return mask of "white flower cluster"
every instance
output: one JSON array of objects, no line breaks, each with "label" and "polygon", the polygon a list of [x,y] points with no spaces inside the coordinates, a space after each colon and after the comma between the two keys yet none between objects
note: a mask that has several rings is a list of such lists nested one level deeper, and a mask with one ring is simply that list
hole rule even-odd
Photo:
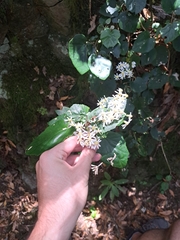
[{"label": "white flower cluster", "polygon": [[102,98],[97,104],[102,110],[97,117],[98,119],[98,121],[102,121],[104,127],[105,126],[110,124],[114,121],[117,121],[126,117],[128,118],[128,121],[124,120],[123,123],[122,127],[124,128],[129,124],[132,119],[132,114],[127,114],[124,112],[124,108],[125,110],[128,95],[127,94],[123,94],[123,90],[120,88],[116,91],[115,92],[116,94],[111,98]]},{"label": "white flower cluster", "polygon": [[127,78],[132,78],[133,76],[133,70],[136,66],[136,62],[133,61],[131,64],[131,66],[129,63],[125,62],[119,62],[117,66],[116,67],[117,72],[114,76],[114,79],[117,80],[123,80]]},{"label": "white flower cluster", "polygon": [[125,108],[128,95],[127,94],[123,94],[123,90],[121,89],[117,89],[119,90],[115,91],[116,94],[111,97],[106,98],[106,97],[102,98],[98,103],[98,112],[96,116],[93,116],[90,121],[85,121],[84,123],[80,122],[77,122],[72,116],[67,118],[66,121],[68,122],[69,126],[73,126],[76,130],[75,133],[76,137],[77,135],[78,141],[82,147],[87,147],[93,149],[99,149],[101,140],[99,136],[103,133],[99,127],[100,126],[105,127],[115,121],[118,121],[122,119],[122,127],[125,128],[130,122],[132,118],[132,114],[126,114],[124,111]]},{"label": "white flower cluster", "polygon": [[69,126],[72,126],[76,128],[74,135],[76,135],[79,143],[82,147],[87,147],[95,150],[98,149],[99,149],[101,140],[99,136],[96,135],[101,132],[100,131],[100,130],[95,123],[92,127],[92,125],[88,125],[91,123],[75,123],[75,122],[72,118],[68,118],[67,121],[69,122]]}]

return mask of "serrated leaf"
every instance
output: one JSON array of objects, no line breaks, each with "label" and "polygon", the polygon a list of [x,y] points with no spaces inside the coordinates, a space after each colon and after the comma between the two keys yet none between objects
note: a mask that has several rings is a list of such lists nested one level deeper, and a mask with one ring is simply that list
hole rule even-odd
[{"label": "serrated leaf", "polygon": [[138,21],[139,17],[136,15],[132,14],[128,12],[122,12],[121,14],[120,12],[119,19],[119,25],[121,29],[127,32],[132,33],[137,29]]},{"label": "serrated leaf", "polygon": [[114,47],[118,42],[119,36],[120,38],[120,34],[119,30],[115,29],[112,29],[108,28],[106,29],[101,31],[100,38],[102,42],[103,45],[107,48]]},{"label": "serrated leaf", "polygon": [[161,4],[163,9],[166,13],[172,13],[172,11],[177,11],[180,7],[180,0],[161,0]]},{"label": "serrated leaf", "polygon": [[128,10],[135,13],[135,14],[140,13],[142,9],[146,6],[146,0],[124,0],[127,8]]},{"label": "serrated leaf", "polygon": [[141,53],[145,53],[150,51],[154,48],[155,44],[155,40],[154,38],[150,38],[150,36],[149,32],[145,31],[141,33],[140,33],[135,41],[133,46],[132,49],[133,51]]},{"label": "serrated leaf", "polygon": [[180,21],[175,21],[172,23],[168,23],[165,27],[160,30],[160,33],[164,39],[165,43],[171,42],[177,38],[180,34]]},{"label": "serrated leaf", "polygon": [[88,61],[87,49],[86,42],[86,38],[85,36],[81,34],[76,34],[69,42],[69,47],[68,45],[69,51],[69,55],[74,66],[80,74],[84,74],[89,70]]}]

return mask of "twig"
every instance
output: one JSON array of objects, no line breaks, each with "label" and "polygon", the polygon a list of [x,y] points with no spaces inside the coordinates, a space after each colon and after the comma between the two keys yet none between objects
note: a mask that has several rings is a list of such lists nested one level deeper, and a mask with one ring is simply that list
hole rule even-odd
[{"label": "twig", "polygon": [[170,172],[170,176],[172,172],[171,170],[171,167],[170,166],[166,155],[164,149],[162,141],[160,141],[160,145],[165,159]]}]

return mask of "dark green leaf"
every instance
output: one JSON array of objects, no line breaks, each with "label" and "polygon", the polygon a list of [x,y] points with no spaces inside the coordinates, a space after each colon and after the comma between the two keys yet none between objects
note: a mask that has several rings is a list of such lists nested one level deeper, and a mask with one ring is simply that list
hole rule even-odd
[{"label": "dark green leaf", "polygon": [[149,89],[161,89],[164,85],[164,84],[168,82],[168,80],[169,80],[167,75],[162,72],[158,69],[153,69],[150,74],[150,76],[148,86]]},{"label": "dark green leaf", "polygon": [[153,91],[148,89],[149,90],[147,90],[142,93],[142,97],[146,100],[145,101],[148,105],[152,103],[154,99],[155,95]]},{"label": "dark green leaf", "polygon": [[112,185],[111,190],[112,191],[114,196],[118,197],[119,195],[119,191],[116,186]]},{"label": "dark green leaf", "polygon": [[127,150],[126,144],[123,137],[118,133],[114,132],[109,132],[107,135],[107,137],[101,141],[101,146],[98,152],[102,154],[102,158],[101,160],[107,164],[111,164],[106,160],[109,158],[115,158],[113,161],[113,166],[115,167],[122,168],[126,166],[129,155],[128,148]]},{"label": "dark green leaf", "polygon": [[112,72],[109,77],[104,81],[102,81],[94,75],[91,75],[89,76],[90,88],[98,97],[99,98],[105,96],[107,96],[112,95],[112,94],[116,88],[116,81],[114,79],[114,75]]},{"label": "dark green leaf", "polygon": [[139,122],[135,124],[132,128],[132,130],[137,132],[140,133],[146,133],[147,132],[149,127],[148,126],[147,122],[143,122],[141,123]]},{"label": "dark green leaf", "polygon": [[124,0],[127,8],[128,10],[135,13],[135,14],[140,13],[143,8],[144,8],[146,4],[146,0]]},{"label": "dark green leaf", "polygon": [[170,82],[172,86],[180,88],[180,81],[175,78],[177,77],[173,76],[170,76],[169,78],[169,82]]},{"label": "dark green leaf", "polygon": [[153,127],[152,129],[151,127],[150,133],[153,138],[158,141],[162,140],[161,139],[161,132],[158,131],[157,127]]},{"label": "dark green leaf", "polygon": [[128,12],[122,12],[121,14],[120,12],[119,19],[119,25],[121,29],[127,32],[132,33],[137,29],[138,20],[138,16],[130,13]]},{"label": "dark green leaf", "polygon": [[35,155],[37,156],[41,154],[45,151],[53,147],[59,143],[60,143],[70,136],[74,134],[73,133],[75,130],[75,128],[71,127],[72,128],[67,128],[67,123],[66,123],[62,120],[55,122],[54,124],[47,127],[39,136],[35,138],[31,144],[30,144],[26,150],[26,154],[29,155]]},{"label": "dark green leaf", "polygon": [[111,176],[106,172],[104,172],[104,177],[108,180],[112,179],[111,178]]},{"label": "dark green leaf", "polygon": [[104,198],[107,194],[109,191],[109,187],[108,187],[104,188],[104,189],[99,196],[99,197],[100,202],[103,198],[104,200]]},{"label": "dark green leaf", "polygon": [[152,61],[153,66],[158,66],[162,64],[166,64],[168,60],[169,56],[168,57],[169,52],[168,54],[168,50],[166,46],[167,45],[160,45],[155,47],[156,53],[156,57],[153,62]]},{"label": "dark green leaf", "polygon": [[108,180],[101,180],[102,185],[104,185],[111,186],[111,182]]},{"label": "dark green leaf", "polygon": [[120,179],[113,182],[115,184],[122,185],[128,183],[128,179]]},{"label": "dark green leaf", "polygon": [[118,42],[119,36],[120,38],[120,34],[119,30],[115,29],[112,29],[108,28],[106,29],[101,31],[100,38],[102,42],[103,45],[107,48],[114,47]]},{"label": "dark green leaf", "polygon": [[137,77],[135,80],[130,83],[130,86],[134,92],[140,93],[147,89],[147,82],[142,79],[144,78]]},{"label": "dark green leaf", "polygon": [[81,34],[76,34],[69,42],[69,55],[71,59],[73,64],[79,73],[82,74],[86,73],[89,69],[88,64],[88,57],[87,53],[86,38],[85,36]]},{"label": "dark green leaf", "polygon": [[171,12],[176,10],[177,11],[180,7],[180,0],[161,0],[161,3],[162,7],[166,13],[173,13]]},{"label": "dark green leaf", "polygon": [[121,53],[121,46],[119,42],[112,50],[112,55],[113,53],[114,57],[119,58]]},{"label": "dark green leaf", "polygon": [[141,33],[140,33],[135,41],[133,46],[132,49],[133,51],[141,53],[145,53],[151,51],[154,47],[155,43],[155,39],[154,38],[150,38],[150,36],[149,32],[145,31]]},{"label": "dark green leaf", "polygon": [[176,51],[180,52],[180,36],[179,36],[174,40],[172,42],[173,46]]},{"label": "dark green leaf", "polygon": [[141,56],[141,60],[142,66],[148,65],[152,63],[153,63],[153,62],[155,59],[157,55],[156,49],[155,48],[153,49],[147,53],[143,53]]},{"label": "dark green leaf", "polygon": [[175,21],[172,23],[170,23],[165,26],[165,27],[160,30],[160,33],[164,39],[165,43],[171,42],[177,38],[180,34],[180,21]]}]

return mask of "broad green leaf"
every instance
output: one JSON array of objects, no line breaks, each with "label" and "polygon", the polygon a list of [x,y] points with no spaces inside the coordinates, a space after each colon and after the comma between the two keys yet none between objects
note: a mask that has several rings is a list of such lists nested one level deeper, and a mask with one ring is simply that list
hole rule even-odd
[{"label": "broad green leaf", "polygon": [[164,39],[165,43],[171,42],[177,38],[180,34],[180,21],[175,21],[172,23],[168,23],[165,27],[160,30],[160,33]]},{"label": "broad green leaf", "polygon": [[168,82],[168,77],[165,73],[161,72],[158,68],[153,69],[150,73],[150,76],[148,86],[149,89],[161,89],[164,85],[164,84]]},{"label": "broad green leaf", "polygon": [[174,40],[172,42],[173,46],[176,51],[180,52],[180,36],[179,36]]},{"label": "broad green leaf", "polygon": [[84,74],[89,70],[88,63],[87,47],[86,44],[86,38],[85,36],[81,34],[76,34],[69,42],[69,55],[74,66],[80,74]]},{"label": "broad green leaf", "polygon": [[71,110],[72,114],[82,115],[86,115],[89,111],[90,108],[87,106],[83,104],[73,104],[70,108],[70,112]]},{"label": "broad green leaf", "polygon": [[104,189],[99,196],[99,197],[100,202],[103,198],[104,200],[104,198],[107,194],[109,191],[109,187],[108,187],[104,188]]},{"label": "broad green leaf", "polygon": [[128,10],[135,13],[135,14],[140,13],[143,8],[144,8],[146,4],[146,0],[124,0],[127,8]]},{"label": "broad green leaf", "polygon": [[135,124],[132,128],[132,130],[138,133],[146,133],[148,131],[149,127],[147,123],[148,122],[139,122]]},{"label": "broad green leaf", "polygon": [[148,89],[146,90],[142,93],[142,97],[143,97],[145,101],[148,105],[152,103],[154,99],[155,95],[153,91]]},{"label": "broad green leaf", "polygon": [[150,38],[150,36],[149,32],[145,31],[141,33],[140,33],[135,41],[133,46],[132,49],[133,51],[141,53],[145,53],[150,51],[154,48],[155,44],[155,40],[154,38]]},{"label": "broad green leaf", "polygon": [[39,136],[35,138],[31,144],[27,147],[26,152],[27,155],[35,155],[37,156],[41,154],[45,151],[53,147],[59,143],[60,143],[72,135],[75,130],[75,128],[71,127],[72,128],[68,128],[67,123],[64,122],[66,121],[61,120],[54,123],[54,124],[47,127]]},{"label": "broad green leaf", "polygon": [[169,79],[169,81],[172,86],[180,88],[180,80],[177,80],[175,76],[170,76]]},{"label": "broad green leaf", "polygon": [[144,78],[137,77],[135,80],[130,83],[130,86],[134,92],[140,93],[146,90],[147,88],[147,82],[142,79]]},{"label": "broad green leaf", "polygon": [[162,140],[161,139],[161,132],[158,131],[157,127],[153,127],[152,129],[151,127],[150,133],[153,138],[158,141]]},{"label": "broad green leaf", "polygon": [[62,110],[57,110],[55,111],[57,115],[62,115],[66,113],[67,113],[67,111],[71,108],[67,107],[64,106]]},{"label": "broad green leaf", "polygon": [[153,62],[152,61],[153,66],[158,66],[162,64],[164,64],[164,66],[167,62],[169,57],[168,54],[169,56],[168,50],[166,46],[167,45],[158,45],[160,46],[156,46],[154,49],[156,50],[156,57]]},{"label": "broad green leaf", "polygon": [[102,80],[106,80],[107,78],[110,74],[111,69],[112,65],[111,61],[101,56],[97,56],[94,54],[90,55],[90,56],[88,60],[88,65],[90,69],[91,72],[100,79]]},{"label": "broad green leaf", "polygon": [[154,63],[152,62],[156,59],[157,55],[157,52],[155,48],[152,49],[152,50],[147,53],[143,53],[141,56],[141,60],[142,66],[148,65],[152,63]]},{"label": "broad green leaf", "polygon": [[63,121],[65,117],[64,113],[63,115],[58,115],[58,116],[51,120],[46,124],[51,125],[55,124],[55,122],[62,120]]},{"label": "broad green leaf", "polygon": [[180,7],[180,0],[161,0],[161,4],[163,9],[166,13],[172,13],[172,11],[177,11]]},{"label": "broad green leaf", "polygon": [[90,88],[92,92],[93,91],[96,94],[98,98],[105,96],[107,96],[112,95],[112,94],[116,88],[116,81],[114,79],[114,75],[112,72],[109,77],[104,81],[101,80],[94,75],[89,75]]},{"label": "broad green leaf", "polygon": [[128,160],[129,154],[124,138],[118,133],[114,132],[109,132],[107,135],[107,137],[101,141],[101,148],[97,151],[103,155],[101,156],[103,156],[101,160],[107,164],[110,164],[107,159],[110,158],[114,158],[113,162],[113,166],[118,168],[122,168],[126,166]]},{"label": "broad green leaf", "polygon": [[112,53],[114,57],[119,58],[121,53],[121,49],[122,47],[120,43],[119,43],[113,48],[112,49]]},{"label": "broad green leaf", "polygon": [[127,32],[132,33],[135,31],[136,31],[138,23],[138,19],[139,19],[138,15],[135,15],[128,12],[122,12],[121,14],[120,12],[119,19],[119,25],[121,29]]},{"label": "broad green leaf", "polygon": [[103,45],[107,48],[114,47],[118,42],[119,36],[120,38],[120,34],[119,30],[115,29],[112,29],[108,28],[106,29],[102,31],[101,30],[100,38],[102,42]]}]

